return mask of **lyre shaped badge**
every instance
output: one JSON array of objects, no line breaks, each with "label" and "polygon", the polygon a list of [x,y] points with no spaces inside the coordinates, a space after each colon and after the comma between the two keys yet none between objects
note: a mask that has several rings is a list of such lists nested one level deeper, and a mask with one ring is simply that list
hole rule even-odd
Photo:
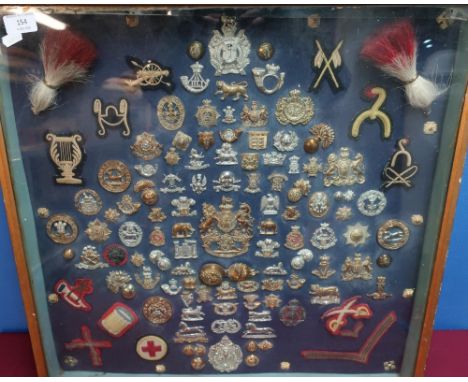
[{"label": "lyre shaped badge", "polygon": [[351,136],[355,138],[359,137],[361,125],[367,120],[373,121],[376,120],[380,121],[382,136],[385,140],[391,137],[392,127],[391,121],[387,113],[381,110],[380,110],[386,99],[387,95],[386,90],[380,87],[367,87],[364,91],[364,97],[370,100],[375,99],[375,100],[371,107],[365,110],[358,115],[354,121],[351,130]]},{"label": "lyre shaped badge", "polygon": [[168,67],[164,66],[155,60],[148,60],[144,62],[138,58],[129,56],[127,59],[127,64],[135,71],[136,79],[127,81],[130,87],[134,88],[138,86],[144,89],[157,89],[162,88],[168,92],[172,91],[174,87],[172,80],[172,70]]},{"label": "lyre shaped badge", "polygon": [[418,171],[418,166],[412,163],[412,157],[406,147],[409,143],[409,139],[404,138],[397,141],[397,150],[392,155],[389,161],[384,168],[382,174],[383,183],[382,183],[381,189],[386,190],[393,186],[400,185],[409,188],[413,186],[411,179]]},{"label": "lyre shaped badge", "polygon": [[319,41],[317,39],[315,42],[318,50],[316,54],[312,63],[313,67],[320,71],[317,76],[315,81],[310,85],[309,90],[310,91],[316,90],[319,86],[322,80],[326,74],[328,74],[327,78],[332,86],[333,90],[341,90],[342,86],[334,70],[336,70],[342,66],[342,58],[339,51],[343,43],[343,39],[339,42],[332,52],[329,57],[327,57]]},{"label": "lyre shaped badge", "polygon": [[79,143],[83,141],[83,138],[81,134],[64,135],[57,135],[53,133],[48,133],[45,137],[46,141],[50,142],[49,151],[50,158],[60,172],[60,175],[54,179],[57,184],[64,184],[81,185],[84,181],[76,176],[75,171],[82,161],[84,155],[83,150]]},{"label": "lyre shaped badge", "polygon": [[115,105],[109,104],[103,110],[103,103],[100,98],[95,98],[93,102],[93,112],[96,116],[98,125],[97,135],[104,138],[107,134],[107,129],[110,128],[122,127],[121,135],[128,138],[132,132],[128,123],[128,101],[123,98],[119,101],[118,109]]}]

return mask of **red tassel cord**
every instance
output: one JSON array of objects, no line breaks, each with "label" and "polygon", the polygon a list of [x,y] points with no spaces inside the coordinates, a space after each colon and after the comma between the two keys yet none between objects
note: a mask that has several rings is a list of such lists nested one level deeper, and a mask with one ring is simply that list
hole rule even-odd
[{"label": "red tassel cord", "polygon": [[55,102],[59,88],[68,83],[75,82],[82,82],[86,79],[88,70],[95,60],[97,55],[95,45],[86,38],[67,29],[63,30],[54,30],[50,29],[46,33],[40,48],[40,54],[43,65],[44,74],[44,78],[35,78],[29,93],[29,97],[32,111],[36,115],[55,104]]},{"label": "red tassel cord", "polygon": [[385,73],[401,81],[404,85],[406,96],[410,105],[416,108],[428,109],[434,100],[445,91],[435,84],[419,75],[416,68],[417,60],[417,43],[414,28],[409,20],[402,20],[387,25],[383,27],[372,36],[367,39],[362,46],[361,53],[362,58],[371,62]]}]

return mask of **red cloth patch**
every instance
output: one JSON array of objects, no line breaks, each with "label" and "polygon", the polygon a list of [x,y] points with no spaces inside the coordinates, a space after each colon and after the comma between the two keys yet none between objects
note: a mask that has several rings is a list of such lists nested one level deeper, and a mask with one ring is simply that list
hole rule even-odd
[{"label": "red cloth patch", "polygon": [[90,311],[92,308],[90,304],[85,300],[85,296],[93,292],[93,283],[91,279],[77,279],[74,285],[72,285],[65,280],[61,278],[56,284],[54,288],[55,292],[65,301],[71,306],[76,309],[86,311]]},{"label": "red cloth patch", "polygon": [[98,322],[99,327],[104,330],[109,334],[114,337],[119,337],[123,336],[126,332],[136,325],[138,321],[138,317],[136,313],[128,306],[120,302],[116,302],[102,315]]}]

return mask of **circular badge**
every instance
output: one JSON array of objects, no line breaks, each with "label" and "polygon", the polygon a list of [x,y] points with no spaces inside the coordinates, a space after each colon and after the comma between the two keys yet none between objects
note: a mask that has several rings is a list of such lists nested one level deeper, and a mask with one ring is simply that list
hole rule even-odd
[{"label": "circular badge", "polygon": [[409,238],[409,230],[405,223],[399,220],[391,219],[382,224],[378,230],[377,235],[377,240],[380,245],[384,248],[390,250],[395,250],[400,248],[404,246],[407,242]]},{"label": "circular badge", "polygon": [[333,247],[337,243],[337,239],[333,230],[328,223],[321,223],[319,228],[314,231],[310,240],[311,244],[315,247],[319,249],[327,249]]},{"label": "circular badge", "polygon": [[109,244],[104,248],[103,255],[104,258],[107,263],[112,266],[121,266],[127,263],[128,259],[128,253],[126,249],[122,246],[118,244]]},{"label": "circular badge", "polygon": [[257,355],[253,354],[248,354],[250,355],[246,356],[244,362],[245,360],[246,365],[250,367],[254,367],[258,365],[260,361],[259,357]]},{"label": "circular badge", "polygon": [[216,263],[208,263],[203,265],[200,269],[199,274],[199,278],[202,283],[208,286],[215,286],[220,285],[223,279],[225,272],[224,268],[220,265]]},{"label": "circular badge", "polygon": [[304,259],[306,261],[310,261],[312,260],[314,256],[312,251],[309,249],[304,248],[304,249],[299,250],[297,254],[298,255]]},{"label": "circular badge", "polygon": [[148,335],[141,338],[137,341],[136,346],[136,352],[142,359],[150,361],[157,361],[163,359],[167,355],[168,349],[167,342],[161,337],[152,335]]},{"label": "circular badge", "polygon": [[74,219],[70,216],[66,214],[56,214],[51,216],[47,222],[46,228],[47,234],[52,241],[58,244],[70,244],[77,238],[78,234],[78,227]]},{"label": "circular badge", "polygon": [[387,200],[385,196],[382,192],[375,190],[369,190],[360,195],[357,201],[357,206],[359,210],[363,215],[368,216],[375,216],[381,213],[384,209],[387,203]]},{"label": "circular badge", "polygon": [[291,300],[286,305],[281,308],[279,314],[281,322],[286,326],[290,327],[295,326],[301,323],[305,320],[306,315],[305,310],[300,304],[298,300]]},{"label": "circular badge", "polygon": [[376,261],[377,265],[382,268],[386,268],[390,266],[393,260],[391,256],[387,254],[383,254],[379,256]]},{"label": "circular badge", "polygon": [[197,40],[193,40],[187,47],[187,54],[194,60],[200,60],[203,56],[205,52],[205,48],[203,43]]},{"label": "circular badge", "polygon": [[257,49],[257,53],[259,57],[263,60],[267,60],[271,59],[274,53],[274,49],[273,45],[269,42],[262,42]]},{"label": "circular badge", "polygon": [[143,305],[142,311],[145,318],[149,321],[154,324],[164,324],[170,320],[173,314],[173,308],[170,302],[165,298],[157,296],[153,296],[146,299]]},{"label": "circular badge", "polygon": [[295,132],[291,131],[287,131],[283,130],[276,133],[274,137],[274,146],[278,151],[283,152],[288,152],[292,151],[297,147],[299,138]]},{"label": "circular badge", "polygon": [[89,216],[98,214],[102,207],[102,201],[100,197],[97,192],[91,189],[82,189],[75,194],[74,200],[76,209],[81,213]]},{"label": "circular badge", "polygon": [[98,180],[101,186],[106,190],[113,193],[119,193],[124,191],[130,186],[131,182],[131,174],[126,164],[120,161],[116,160],[108,160],[101,165],[98,172]]},{"label": "circular badge", "polygon": [[130,247],[134,247],[138,246],[141,242],[143,236],[143,232],[141,227],[136,223],[132,221],[127,221],[122,224],[119,228],[118,234],[121,241],[125,246]]}]

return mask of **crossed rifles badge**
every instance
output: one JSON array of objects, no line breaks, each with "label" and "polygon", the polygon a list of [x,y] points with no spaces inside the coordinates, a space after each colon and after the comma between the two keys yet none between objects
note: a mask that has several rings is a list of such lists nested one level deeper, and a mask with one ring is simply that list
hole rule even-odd
[{"label": "crossed rifles badge", "polygon": [[342,87],[338,77],[335,71],[342,66],[342,58],[339,51],[343,43],[343,39],[339,42],[332,52],[329,57],[327,57],[319,41],[317,39],[315,42],[318,50],[313,60],[312,64],[313,68],[316,68],[318,72],[318,75],[313,83],[309,86],[309,91],[313,91],[318,89],[324,77],[326,76],[333,90],[337,91],[342,89]]}]

